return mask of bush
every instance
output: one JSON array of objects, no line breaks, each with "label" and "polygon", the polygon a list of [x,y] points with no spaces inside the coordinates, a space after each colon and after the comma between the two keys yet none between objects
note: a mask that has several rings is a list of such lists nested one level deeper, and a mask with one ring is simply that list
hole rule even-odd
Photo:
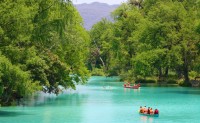
[{"label": "bush", "polygon": [[94,68],[92,71],[92,76],[105,76],[105,74],[103,70],[104,69]]},{"label": "bush", "polygon": [[176,80],[172,79],[168,79],[167,82],[167,84],[177,84],[178,82]]},{"label": "bush", "polygon": [[136,83],[156,83],[157,81],[153,79],[138,79],[137,78]]},{"label": "bush", "polygon": [[189,72],[189,78],[191,79],[195,79],[196,76],[197,78],[198,74],[198,73],[194,71],[190,71],[192,72]]}]

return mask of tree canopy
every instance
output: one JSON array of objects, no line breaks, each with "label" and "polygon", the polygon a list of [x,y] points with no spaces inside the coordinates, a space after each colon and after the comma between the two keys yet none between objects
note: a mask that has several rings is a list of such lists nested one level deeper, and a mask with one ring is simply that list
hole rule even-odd
[{"label": "tree canopy", "polygon": [[24,0],[13,1],[9,0],[4,0],[0,2],[0,17],[1,15],[0,24],[0,105],[11,105],[11,103],[35,92],[35,91],[42,90],[45,92],[58,94],[60,90],[59,85],[63,86],[65,88],[71,88],[75,89],[75,85],[78,83],[85,83],[89,75],[86,65],[86,62],[89,51],[90,38],[87,32],[83,27],[83,22],[81,17],[73,5],[71,1],[55,0],[32,0],[28,1]]},{"label": "tree canopy", "polygon": [[122,78],[131,81],[131,80],[144,79],[148,77],[153,77],[160,81],[164,78],[166,82],[171,76],[175,76],[176,79],[183,80],[183,85],[190,85],[190,80],[200,74],[200,0],[130,0],[126,3],[121,4],[112,14],[113,22],[103,19],[99,22],[95,24],[89,32],[83,28],[83,20],[75,8],[70,0],[19,0],[14,2],[10,0],[4,0],[0,2],[0,88],[0,105],[10,105],[24,97],[32,94],[37,91],[43,91],[47,93],[53,93],[57,94],[61,91],[59,87],[70,88],[76,89],[76,84],[84,84],[89,76],[91,71],[99,70],[107,76],[119,75]]},{"label": "tree canopy", "polygon": [[[109,75],[112,70],[119,71],[114,74],[127,78],[134,79],[150,77],[157,77],[159,81],[162,78],[168,79],[169,74],[173,73],[178,79],[184,79],[184,85],[190,85],[190,75],[189,77],[190,72],[195,72],[197,76],[199,73],[199,44],[200,39],[199,30],[200,18],[199,14],[200,2],[196,0],[130,0],[126,3],[124,3],[115,10],[112,14],[115,21],[113,23],[109,22],[111,26],[107,26],[100,24],[104,22],[104,20],[94,25],[91,31],[91,39],[99,42],[97,44],[101,49],[100,56],[104,57],[112,58],[112,61],[108,61],[104,59],[106,65],[110,62],[116,63],[105,70]],[[108,31],[108,30],[112,30],[106,38],[104,33]],[[111,57],[107,54],[102,54],[106,51],[110,51],[108,53],[113,55]],[[107,42],[108,43],[105,47],[103,42]],[[104,37],[104,40],[101,40],[101,37]],[[98,38],[94,36],[98,34]],[[98,65],[102,65],[99,61]],[[95,59],[98,61],[98,58]]]}]

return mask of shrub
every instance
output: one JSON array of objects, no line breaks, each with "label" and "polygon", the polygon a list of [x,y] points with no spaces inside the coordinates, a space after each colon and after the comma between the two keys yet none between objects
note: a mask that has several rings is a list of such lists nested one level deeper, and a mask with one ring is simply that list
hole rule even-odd
[{"label": "shrub", "polygon": [[105,74],[103,70],[103,69],[98,68],[94,68],[92,71],[92,75],[95,76],[105,76]]},{"label": "shrub", "polygon": [[167,82],[167,84],[177,84],[178,82],[176,80],[172,79],[168,79]]},{"label": "shrub", "polygon": [[139,83],[156,83],[157,81],[153,79],[137,79],[136,82]]}]

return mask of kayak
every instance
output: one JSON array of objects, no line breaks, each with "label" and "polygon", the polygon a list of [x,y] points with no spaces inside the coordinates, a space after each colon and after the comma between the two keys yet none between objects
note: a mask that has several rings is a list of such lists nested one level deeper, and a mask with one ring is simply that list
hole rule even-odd
[{"label": "kayak", "polygon": [[153,117],[159,117],[159,114],[148,114],[138,113],[141,115]]}]

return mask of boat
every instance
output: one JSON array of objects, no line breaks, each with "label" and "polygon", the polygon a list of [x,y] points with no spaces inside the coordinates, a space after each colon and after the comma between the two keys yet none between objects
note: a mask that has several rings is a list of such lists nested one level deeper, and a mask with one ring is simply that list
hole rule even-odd
[{"label": "boat", "polygon": [[126,88],[137,89],[141,86],[140,85],[128,86],[125,84],[124,83],[124,88]]},{"label": "boat", "polygon": [[141,115],[152,117],[159,117],[159,114],[150,114],[138,113]]},{"label": "boat", "polygon": [[138,85],[140,88],[141,84],[139,83],[137,84],[135,85]]}]

